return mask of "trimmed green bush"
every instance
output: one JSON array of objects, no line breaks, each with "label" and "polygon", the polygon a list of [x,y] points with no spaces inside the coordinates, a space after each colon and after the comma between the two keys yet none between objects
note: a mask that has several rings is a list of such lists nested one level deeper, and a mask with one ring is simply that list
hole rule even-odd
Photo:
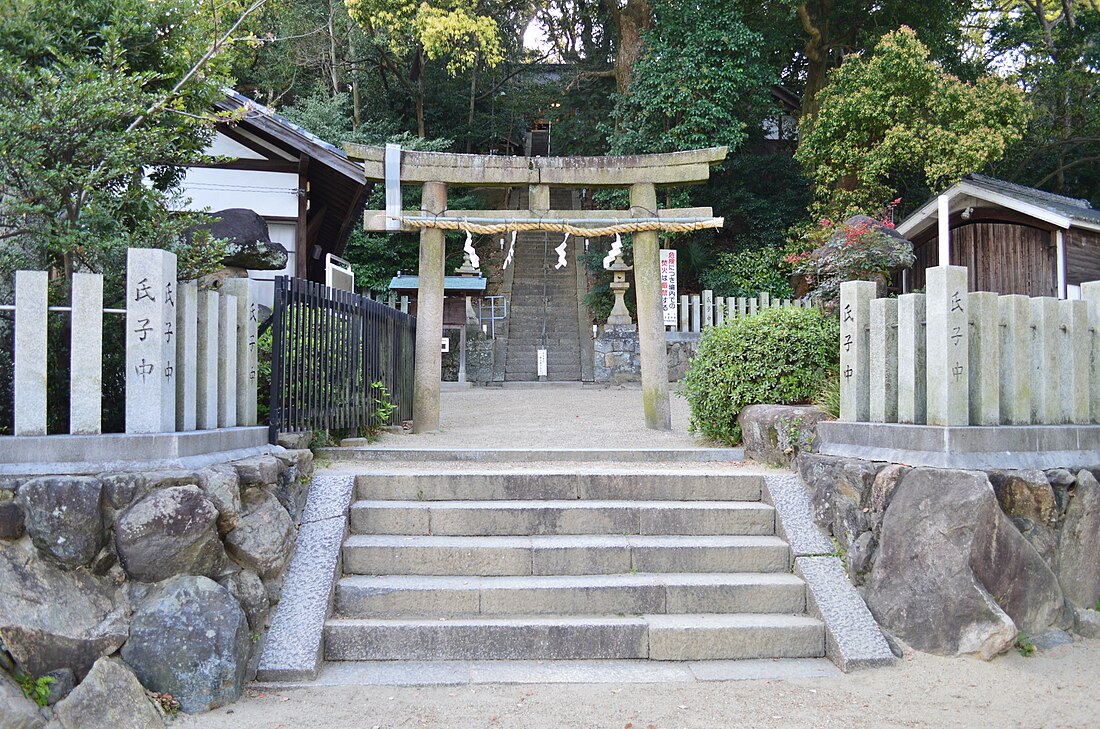
[{"label": "trimmed green bush", "polygon": [[796,404],[810,401],[818,394],[832,371],[836,371],[839,363],[839,322],[815,309],[776,308],[766,310],[755,316],[735,319],[725,326],[711,328],[703,333],[698,350],[682,383],[681,394],[689,400],[691,411],[690,429],[715,442],[731,445],[741,441],[737,417],[740,410],[752,404]]}]

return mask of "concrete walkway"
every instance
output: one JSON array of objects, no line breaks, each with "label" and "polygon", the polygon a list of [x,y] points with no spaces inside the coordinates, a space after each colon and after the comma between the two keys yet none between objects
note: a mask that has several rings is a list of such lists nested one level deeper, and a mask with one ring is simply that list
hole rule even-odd
[{"label": "concrete walkway", "polygon": [[392,448],[624,448],[689,447],[704,445],[688,433],[689,409],[687,400],[671,395],[672,431],[656,431],[645,429],[641,387],[623,389],[581,385],[577,383],[533,383],[529,385],[509,384],[502,388],[444,386],[441,398],[441,429],[438,433],[385,435],[377,445]]}]

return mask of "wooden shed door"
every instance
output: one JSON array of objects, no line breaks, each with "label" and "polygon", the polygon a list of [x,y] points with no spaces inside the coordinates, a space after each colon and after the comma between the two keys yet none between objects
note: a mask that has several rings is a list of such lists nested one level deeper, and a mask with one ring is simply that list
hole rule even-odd
[{"label": "wooden shed door", "polygon": [[[991,291],[1002,295],[1019,294],[1030,296],[1056,296],[1057,279],[1056,270],[1056,254],[1049,232],[1017,224],[1001,223],[973,223],[953,228],[951,232],[951,264],[969,268],[969,291]],[[938,238],[933,237],[916,250],[917,259],[911,279],[911,288],[923,289],[925,282],[924,268],[938,265]]]}]

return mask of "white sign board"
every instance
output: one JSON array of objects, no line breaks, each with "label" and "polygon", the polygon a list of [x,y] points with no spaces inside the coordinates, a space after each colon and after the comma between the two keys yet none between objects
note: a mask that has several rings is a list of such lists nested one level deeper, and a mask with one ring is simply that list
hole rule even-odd
[{"label": "white sign board", "polygon": [[354,292],[354,272],[349,262],[330,253],[326,255],[326,285],[327,287],[349,292]]},{"label": "white sign board", "polygon": [[537,349],[537,375],[544,378],[547,374],[547,349]]},{"label": "white sign board", "polygon": [[678,298],[677,275],[677,251],[672,249],[660,249],[660,267],[663,315],[664,326],[674,326],[678,324],[677,306]]},{"label": "white sign board", "polygon": [[447,337],[441,337],[441,353],[450,353],[450,339]]}]

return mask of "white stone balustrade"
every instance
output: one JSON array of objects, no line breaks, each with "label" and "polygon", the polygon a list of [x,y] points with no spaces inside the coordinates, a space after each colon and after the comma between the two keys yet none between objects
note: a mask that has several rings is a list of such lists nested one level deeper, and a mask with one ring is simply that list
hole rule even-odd
[{"label": "white stone balustrade", "polygon": [[100,274],[73,273],[69,306],[48,306],[49,275],[42,271],[16,271],[14,305],[4,307],[15,312],[13,366],[14,412],[13,433],[18,436],[47,435],[48,316],[70,316],[69,429],[72,435],[96,435],[102,432],[104,317],[125,314],[125,430],[132,434],[168,433],[257,424],[258,344],[258,306],[250,280],[238,279],[225,283],[226,294],[199,290],[195,284],[177,282],[175,254],[157,249],[130,249],[127,259],[125,309],[104,309],[103,278]]},{"label": "white stone balustrade", "polygon": [[840,316],[841,420],[859,422],[892,422],[946,426],[1039,425],[1100,423],[1100,281],[1082,284],[1080,301],[978,292],[968,293],[966,268],[952,265],[927,269],[927,294],[907,294],[894,299],[876,299],[874,282],[845,282],[841,288]]}]

